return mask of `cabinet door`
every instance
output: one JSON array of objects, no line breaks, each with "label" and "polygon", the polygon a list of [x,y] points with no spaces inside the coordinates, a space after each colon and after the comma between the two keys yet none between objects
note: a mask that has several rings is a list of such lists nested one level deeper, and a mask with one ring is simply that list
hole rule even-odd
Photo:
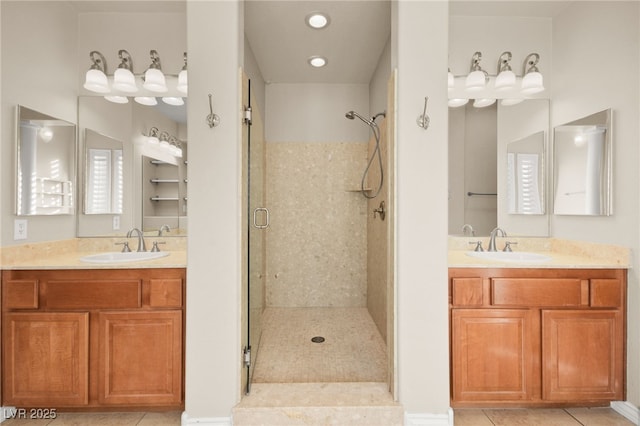
[{"label": "cabinet door", "polygon": [[3,356],[4,369],[3,378],[3,406],[11,405],[21,407],[47,407],[84,405],[88,403],[88,313],[8,313],[4,315],[3,341],[4,345]]},{"label": "cabinet door", "polygon": [[524,309],[452,309],[452,398],[454,402],[511,401],[521,401],[528,400],[539,386],[539,372],[535,373],[536,368],[534,354],[540,350],[536,343],[540,341],[536,336],[534,317],[531,311]]},{"label": "cabinet door", "polygon": [[98,398],[100,404],[113,405],[154,405],[177,406],[182,400],[183,355],[182,350],[182,313],[179,309],[166,311],[104,312],[99,313],[99,383]]},{"label": "cabinet door", "polygon": [[542,352],[543,398],[552,401],[573,401],[624,400],[624,352],[624,334],[622,313],[617,310],[588,311],[584,310],[547,310],[542,312]]}]

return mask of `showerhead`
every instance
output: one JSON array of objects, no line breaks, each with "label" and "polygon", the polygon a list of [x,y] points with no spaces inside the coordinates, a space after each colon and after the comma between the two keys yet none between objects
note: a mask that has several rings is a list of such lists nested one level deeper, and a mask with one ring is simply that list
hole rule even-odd
[{"label": "showerhead", "polygon": [[381,112],[375,115],[369,119],[367,119],[362,116],[354,111],[350,111],[345,114],[345,117],[351,120],[352,120],[356,117],[358,118],[368,125],[376,124],[375,123],[375,121],[379,116],[386,117],[386,112]]},{"label": "showerhead", "polygon": [[362,116],[354,111],[350,111],[345,114],[345,117],[351,120],[352,120],[356,117],[358,118],[368,125],[372,124],[371,123],[371,121],[366,119]]}]

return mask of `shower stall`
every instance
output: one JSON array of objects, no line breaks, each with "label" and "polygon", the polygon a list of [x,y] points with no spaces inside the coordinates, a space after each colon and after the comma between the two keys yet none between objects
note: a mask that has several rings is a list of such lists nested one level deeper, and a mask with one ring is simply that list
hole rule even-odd
[{"label": "shower stall", "polygon": [[[393,205],[393,101],[387,103],[387,110],[370,116],[349,110],[350,104],[339,113],[333,108],[322,129],[309,131],[303,128],[323,120],[305,120],[299,104],[304,103],[292,87],[269,87],[269,121],[263,124],[262,113],[251,94],[250,83],[246,78],[243,156],[243,174],[246,229],[245,234],[246,269],[244,274],[243,357],[246,372],[243,376],[243,387],[248,394],[252,384],[276,383],[363,382],[386,383],[393,393],[394,366]],[[298,104],[274,102],[282,93],[296,98]],[[275,130],[279,114],[290,118],[290,123]],[[387,99],[393,99],[393,77],[388,84]],[[323,87],[318,91],[338,89]]]}]

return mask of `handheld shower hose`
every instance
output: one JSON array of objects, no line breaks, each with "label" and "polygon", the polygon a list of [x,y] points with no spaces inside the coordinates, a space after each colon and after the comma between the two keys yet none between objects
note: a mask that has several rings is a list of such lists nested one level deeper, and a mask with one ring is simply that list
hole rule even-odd
[{"label": "handheld shower hose", "polygon": [[[375,115],[368,120],[354,111],[350,111],[345,114],[345,117],[352,120],[357,117],[359,119],[369,126],[374,136],[376,142],[375,147],[362,176],[361,183],[361,192],[363,196],[369,199],[372,199],[378,196],[382,188],[384,180],[384,174],[380,146],[380,130],[375,120],[380,116],[385,117],[386,115],[384,111]],[[373,162],[377,155],[379,165],[380,177],[378,186],[375,192],[371,196],[367,191],[365,187],[366,178]]]}]

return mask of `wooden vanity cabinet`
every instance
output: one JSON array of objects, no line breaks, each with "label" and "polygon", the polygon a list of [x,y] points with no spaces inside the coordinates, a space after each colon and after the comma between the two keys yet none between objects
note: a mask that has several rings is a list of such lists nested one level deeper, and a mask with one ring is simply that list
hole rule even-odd
[{"label": "wooden vanity cabinet", "polygon": [[548,406],[577,405],[605,405],[612,401],[625,399],[625,333],[626,269],[520,269],[450,268],[449,273],[451,369],[451,403],[453,407]]},{"label": "wooden vanity cabinet", "polygon": [[3,346],[2,377],[3,406],[32,407],[54,407],[92,410],[96,409],[149,408],[180,409],[184,408],[184,315],[185,269],[28,270],[2,272],[2,342]]}]

